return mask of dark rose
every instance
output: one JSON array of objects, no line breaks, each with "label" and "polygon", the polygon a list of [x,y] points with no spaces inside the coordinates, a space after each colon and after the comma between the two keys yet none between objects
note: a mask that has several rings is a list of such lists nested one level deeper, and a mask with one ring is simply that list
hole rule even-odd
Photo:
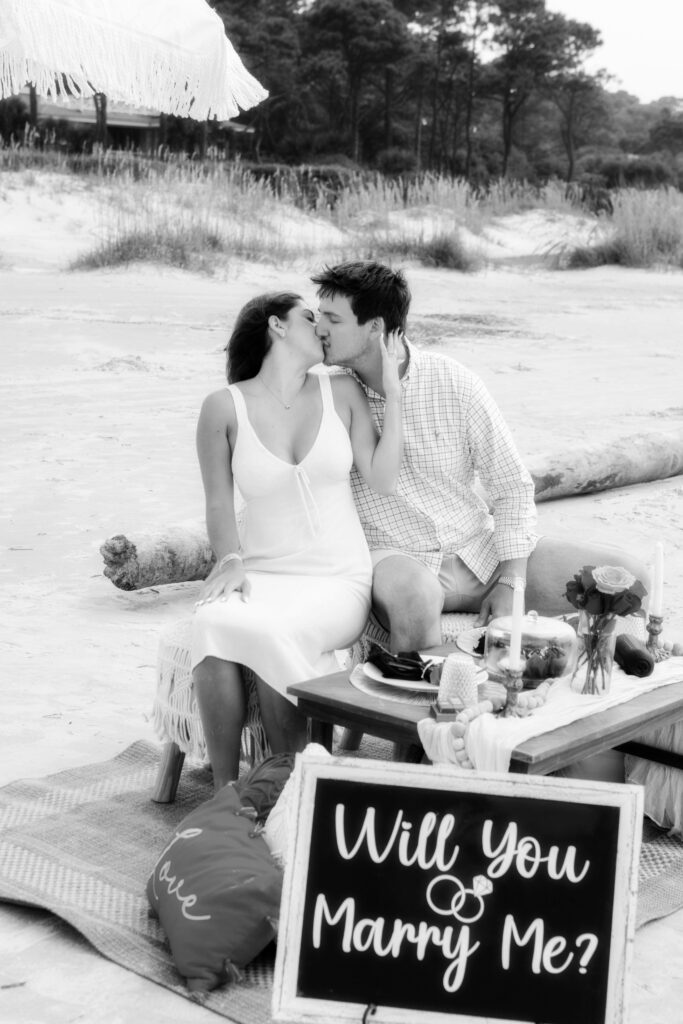
[{"label": "dark rose", "polygon": [[584,599],[584,591],[581,582],[581,578],[578,573],[566,585],[566,596],[568,601],[575,607],[579,609],[583,607]]},{"label": "dark rose", "polygon": [[584,594],[584,608],[590,615],[602,615],[610,610],[612,599],[610,595],[603,594],[594,588]]},{"label": "dark rose", "polygon": [[642,605],[642,599],[646,596],[647,592],[645,588],[640,581],[636,581],[628,590],[620,594],[616,594],[612,597],[610,607],[613,612],[620,616],[627,616],[639,611]]},{"label": "dark rose", "polygon": [[[584,566],[566,585],[566,598],[573,606],[593,616],[616,615],[624,616],[633,614],[638,611],[647,592],[640,581],[634,580],[633,576],[621,567],[604,567]],[[616,585],[635,581],[625,589],[619,590]]]}]

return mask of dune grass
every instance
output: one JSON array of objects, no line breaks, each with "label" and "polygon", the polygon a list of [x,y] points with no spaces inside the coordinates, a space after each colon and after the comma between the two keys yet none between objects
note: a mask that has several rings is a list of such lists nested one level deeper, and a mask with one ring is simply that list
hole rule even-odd
[{"label": "dune grass", "polygon": [[448,232],[440,231],[428,237],[423,235],[415,236],[399,233],[395,233],[387,237],[374,237],[368,240],[365,247],[355,251],[355,256],[366,259],[377,259],[385,262],[404,261],[414,261],[428,267],[441,268],[462,272],[473,272],[481,268],[482,261],[475,251],[468,249],[463,243],[457,228]]},{"label": "dune grass", "polygon": [[437,210],[448,213],[458,225],[476,234],[492,219],[533,209],[542,209],[554,212],[576,213],[576,209],[566,195],[565,183],[553,180],[542,186],[533,186],[526,182],[507,180],[494,181],[485,189],[476,188],[463,179],[427,172],[413,180],[405,182],[377,175],[372,179],[364,178],[350,184],[340,196],[332,214],[335,223],[340,227],[346,227],[360,217],[372,215],[376,223],[399,211],[412,210]]},{"label": "dune grass", "polygon": [[614,212],[612,218],[604,224],[600,237],[594,244],[575,249],[567,256],[566,265],[569,269],[582,269],[611,264],[635,268],[648,268],[660,266],[683,267],[683,195],[672,187],[659,190],[644,190],[628,189],[620,191],[614,199]]},{"label": "dune grass", "polygon": [[[124,163],[114,172],[97,179],[102,224],[100,241],[73,264],[73,269],[94,269],[145,260],[206,273],[213,273],[236,258],[285,266],[317,258],[332,261],[356,257],[408,261],[462,271],[476,270],[480,262],[461,242],[458,223],[472,220],[464,215],[466,205],[463,186],[455,187],[441,199],[454,201],[445,210],[432,203],[434,184],[447,193],[443,181],[428,182],[423,193],[414,187],[407,200],[426,213],[426,223],[404,223],[400,216],[406,209],[399,183],[381,179],[354,180],[341,193],[332,209],[323,200],[323,190],[309,198],[312,209],[302,209],[301,198],[284,183],[259,178],[238,164],[224,165],[170,164],[163,173],[139,175]],[[440,217],[430,218],[437,209]]]},{"label": "dune grass", "polygon": [[[214,159],[199,161],[181,155],[150,158],[134,152],[101,150],[95,154],[69,155],[16,146],[0,148],[0,171],[20,171],[23,177],[48,171],[75,178],[99,200],[101,215],[98,242],[74,263],[76,269],[98,268],[146,260],[210,274],[236,258],[284,266],[357,257],[417,263],[459,271],[478,270],[483,262],[472,242],[496,219],[534,209],[549,213],[576,214],[563,182],[552,181],[540,188],[517,180],[494,182],[481,191],[462,180],[428,172],[407,181],[365,173],[352,176],[330,203],[330,192],[324,185],[309,184],[305,197],[294,173],[275,179],[262,177],[239,162]],[[671,188],[654,191],[624,190],[614,196],[614,217],[599,218],[595,244],[563,252],[559,265],[576,269],[610,263],[636,267],[662,265],[683,266],[683,195]]]},{"label": "dune grass", "polygon": [[140,262],[150,262],[198,272],[211,272],[213,258],[224,251],[222,240],[213,232],[196,227],[189,231],[179,232],[159,226],[151,230],[132,230],[102,242],[94,249],[72,262],[71,270],[98,269]]},{"label": "dune grass", "polygon": [[125,167],[99,181],[96,193],[101,209],[100,241],[73,264],[73,269],[91,269],[143,260],[211,274],[233,258],[285,264],[297,258],[304,250],[280,215],[284,206],[296,210],[289,198],[278,199],[268,182],[256,180],[237,166],[214,168],[194,163],[178,163],[141,176]]}]

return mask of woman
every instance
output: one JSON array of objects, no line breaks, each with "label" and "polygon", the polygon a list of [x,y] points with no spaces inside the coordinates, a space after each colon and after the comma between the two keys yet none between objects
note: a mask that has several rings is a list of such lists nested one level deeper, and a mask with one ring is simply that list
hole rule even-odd
[{"label": "woman", "polygon": [[[349,647],[362,632],[370,607],[372,573],[369,552],[352,498],[349,475],[353,462],[368,484],[382,494],[394,492],[401,461],[401,403],[396,336],[391,334],[384,345],[382,320],[369,323],[383,354],[383,383],[387,400],[382,437],[377,437],[362,388],[347,374],[308,373],[324,357],[313,313],[295,293],[276,293],[256,297],[241,310],[227,347],[227,386],[205,398],[198,423],[197,446],[206,499],[207,530],[217,561],[201,593],[194,620],[192,648],[193,683],[217,790],[238,775],[241,732],[248,707],[240,666],[250,667],[256,675],[261,716],[272,751],[301,750],[305,742],[305,721],[285,692],[288,685],[336,670],[335,650]],[[244,502],[244,522],[238,530],[234,508],[235,490]]]}]

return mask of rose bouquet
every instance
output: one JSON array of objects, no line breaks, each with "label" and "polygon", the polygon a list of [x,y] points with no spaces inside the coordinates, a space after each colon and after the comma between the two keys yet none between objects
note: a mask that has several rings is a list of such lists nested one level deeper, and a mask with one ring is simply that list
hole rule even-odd
[{"label": "rose bouquet", "polygon": [[579,622],[577,632],[579,640],[579,653],[573,678],[582,680],[582,692],[590,694],[606,693],[609,689],[614,654],[616,619],[639,611],[647,592],[642,583],[622,566],[585,566],[566,584],[566,598],[579,612]]}]

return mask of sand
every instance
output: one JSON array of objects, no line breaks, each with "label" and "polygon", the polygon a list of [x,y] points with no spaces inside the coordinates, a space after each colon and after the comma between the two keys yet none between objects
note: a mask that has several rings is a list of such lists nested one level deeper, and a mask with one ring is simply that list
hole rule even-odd
[{"label": "sand", "polygon": [[[2,630],[0,784],[110,757],[136,739],[155,739],[150,724],[157,636],[162,624],[185,612],[198,588],[191,584],[125,595],[103,577],[99,545],[109,536],[202,518],[202,494],[194,450],[194,426],[202,397],[222,382],[225,333],[244,300],[265,288],[293,288],[314,299],[307,265],[284,268],[238,262],[213,278],[148,266],[86,273],[66,271],[67,262],[92,246],[101,228],[102,210],[88,188],[63,188],[63,180],[5,174],[0,179],[0,337],[3,367],[1,408],[4,449],[0,615]],[[502,221],[488,231],[486,269],[472,276],[409,265],[415,339],[455,356],[478,372],[496,397],[524,455],[567,452],[573,445],[683,426],[679,339],[683,338],[683,273],[613,269],[566,272],[546,270],[538,256],[593,227],[582,220],[533,213]],[[111,1024],[146,1019],[199,1021],[217,1018],[102,960],[51,917],[0,906],[0,1019],[58,1024],[77,1019]],[[650,561],[658,539],[665,545],[665,638],[683,641],[683,477],[538,505],[542,531],[602,540],[631,548]],[[683,995],[683,912],[637,933],[631,1021],[648,1024],[671,1019],[672,1000]]]}]

